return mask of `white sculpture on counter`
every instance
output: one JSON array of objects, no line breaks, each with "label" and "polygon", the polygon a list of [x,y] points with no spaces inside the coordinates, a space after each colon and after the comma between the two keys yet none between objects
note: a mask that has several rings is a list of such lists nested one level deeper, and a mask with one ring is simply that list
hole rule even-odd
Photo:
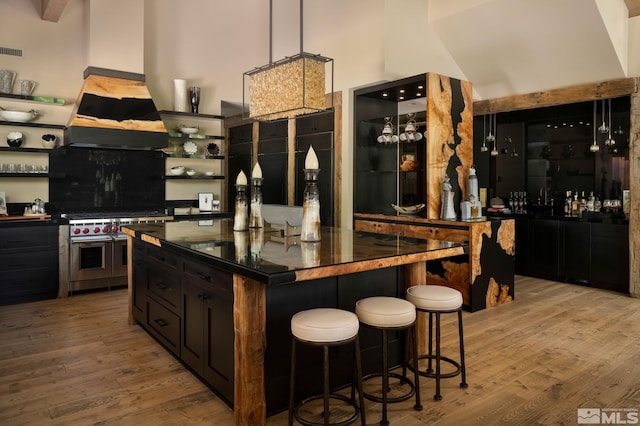
[{"label": "white sculpture on counter", "polygon": [[445,175],[442,192],[441,199],[441,204],[440,219],[449,220],[456,220],[456,214],[455,214],[453,197],[452,186],[450,183],[450,178]]},{"label": "white sculpture on counter", "polygon": [[482,212],[482,207],[479,200],[478,189],[478,182],[475,167],[471,165],[468,181],[468,186],[467,191],[469,200],[461,202],[461,220],[472,220],[481,218]]}]

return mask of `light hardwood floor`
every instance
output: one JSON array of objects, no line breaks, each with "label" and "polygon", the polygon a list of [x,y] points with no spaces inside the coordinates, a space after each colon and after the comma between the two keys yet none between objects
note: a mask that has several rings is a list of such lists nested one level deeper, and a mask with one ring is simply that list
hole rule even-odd
[{"label": "light hardwood floor", "polygon": [[[392,424],[406,426],[432,424],[451,425],[486,424],[577,424],[577,408],[640,408],[640,301],[616,293],[531,278],[517,277],[515,301],[505,306],[464,315],[469,388],[461,390],[458,378],[443,380],[443,401],[433,401],[434,382],[424,378],[421,383],[423,411],[414,412],[411,401],[389,405],[389,418]],[[125,289],[108,292],[78,295],[72,298],[0,307],[0,425],[95,424],[142,425],[233,425],[233,412],[166,351],[139,327],[127,325]],[[443,322],[443,351],[456,355],[457,338],[454,315],[445,315]],[[369,402],[367,406],[367,424],[374,425],[380,421],[380,405]],[[268,418],[268,425],[286,425],[286,412]]]}]

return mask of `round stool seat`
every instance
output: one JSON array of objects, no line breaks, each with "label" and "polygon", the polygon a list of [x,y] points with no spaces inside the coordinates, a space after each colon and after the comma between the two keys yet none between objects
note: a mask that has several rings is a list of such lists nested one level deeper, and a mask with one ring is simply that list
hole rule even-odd
[{"label": "round stool seat", "polygon": [[420,309],[428,311],[454,311],[461,308],[463,301],[461,292],[446,286],[432,285],[418,285],[408,288],[406,294],[407,300]]},{"label": "round stool seat", "polygon": [[354,313],[340,309],[330,308],[317,308],[299,312],[294,315],[291,320],[291,330],[293,335],[297,338],[304,341],[320,343],[327,342],[338,342],[352,338],[358,334],[359,328],[359,323],[358,318]]},{"label": "round stool seat", "polygon": [[371,326],[384,328],[401,327],[405,327],[414,323],[416,318],[415,306],[406,300],[394,297],[379,296],[365,298],[357,301],[355,309],[357,315],[360,321]]}]

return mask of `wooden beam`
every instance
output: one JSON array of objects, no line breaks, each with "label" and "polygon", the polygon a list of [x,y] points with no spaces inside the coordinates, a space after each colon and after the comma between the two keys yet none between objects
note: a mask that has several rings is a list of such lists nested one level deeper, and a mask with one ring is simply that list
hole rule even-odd
[{"label": "wooden beam", "polygon": [[629,18],[631,18],[640,15],[640,0],[625,0],[629,13]]},{"label": "wooden beam", "polygon": [[572,103],[627,96],[638,92],[636,78],[626,78],[602,82],[585,84],[564,88],[505,97],[474,102],[473,109],[474,116],[521,110],[560,105]]},{"label": "wooden beam", "polygon": [[53,22],[58,22],[68,2],[68,0],[41,0],[41,19]]}]

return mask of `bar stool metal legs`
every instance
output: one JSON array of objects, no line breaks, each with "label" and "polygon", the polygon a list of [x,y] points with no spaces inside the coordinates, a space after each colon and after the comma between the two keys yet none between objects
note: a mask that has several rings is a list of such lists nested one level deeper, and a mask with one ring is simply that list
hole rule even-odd
[{"label": "bar stool metal legs", "polygon": [[[403,375],[389,372],[388,357],[388,332],[393,331],[405,331],[412,342],[413,353],[417,355],[417,344],[415,324],[415,307],[404,299],[389,297],[371,297],[359,300],[356,304],[356,309],[360,322],[367,326],[380,331],[382,335],[382,372],[365,375],[363,380],[379,376],[382,380],[382,397],[364,392],[365,398],[382,404],[382,418],[380,422],[382,426],[388,425],[388,404],[407,400],[415,395],[416,399],[414,409],[418,411],[422,409],[420,394],[418,366],[417,358],[413,356],[413,364],[414,378],[412,382],[407,376],[406,371],[407,359],[403,359]],[[388,397],[389,387],[389,376],[398,379],[401,383],[409,386],[409,390],[402,395],[394,397]]]},{"label": "bar stool metal legs", "polygon": [[[426,371],[420,371],[420,375],[436,379],[436,387],[434,400],[442,400],[440,380],[444,378],[449,378],[461,375],[460,388],[467,388],[465,359],[464,354],[464,343],[462,313],[462,297],[459,291],[447,287],[427,285],[411,287],[407,292],[407,299],[414,303],[418,311],[429,313],[428,354],[418,356],[418,359],[428,359],[428,365]],[[441,354],[441,314],[457,312],[458,320],[458,325],[460,356],[460,362],[454,360]],[[443,361],[455,367],[454,371],[442,373],[440,365]],[[433,319],[435,315],[435,356],[433,352]],[[435,361],[435,373],[432,366],[432,361]]]},{"label": "bar stool metal legs", "polygon": [[[294,419],[305,426],[319,426],[323,425],[340,426],[348,425],[356,421],[360,416],[362,426],[366,425],[364,409],[364,397],[362,383],[362,369],[360,357],[360,348],[357,322],[354,326],[351,315],[358,320],[353,313],[328,308],[326,309],[314,309],[296,314],[292,319],[292,335],[289,407],[288,425],[293,425]],[[296,347],[298,343],[315,346],[321,346],[323,351],[323,391],[321,395],[313,395],[294,405],[295,399]],[[354,342],[354,380],[352,384],[351,398],[338,394],[330,392],[329,379],[329,348],[333,346],[345,345]],[[329,402],[333,399],[343,401],[354,409],[353,415],[348,418],[338,422],[330,423],[331,411]],[[310,421],[302,417],[299,412],[300,408],[310,402],[319,399],[323,399],[322,423]],[[359,396],[359,402],[355,401],[355,388],[357,388]],[[327,326],[328,320],[333,320],[333,327]],[[330,317],[338,315],[343,317],[338,319]]]}]

